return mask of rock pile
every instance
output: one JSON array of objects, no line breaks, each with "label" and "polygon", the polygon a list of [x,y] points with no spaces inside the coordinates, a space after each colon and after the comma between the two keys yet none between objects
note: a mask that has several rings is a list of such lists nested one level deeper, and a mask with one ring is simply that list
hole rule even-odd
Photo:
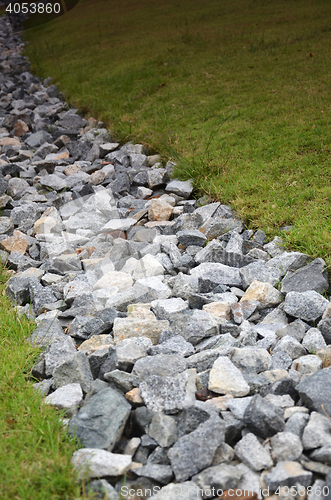
[{"label": "rock pile", "polygon": [[[326,496],[331,482],[331,305],[324,293],[330,289],[325,262],[298,252],[286,252],[279,237],[268,243],[264,232],[247,230],[229,207],[218,202],[203,204],[190,197],[193,189],[191,181],[170,180],[174,165],[170,162],[163,166],[158,155],[148,156],[142,144],[115,144],[101,124],[83,119],[60,99],[56,87],[33,76],[20,52],[23,43],[4,17],[0,19],[0,208],[0,239],[1,257],[15,273],[7,285],[7,293],[19,312],[35,317],[38,326],[29,340],[44,349],[33,371],[37,389],[45,395],[45,402],[66,412],[69,433],[79,438],[82,448],[75,452],[72,461],[82,477],[89,477],[89,488],[103,498],[103,490],[111,500],[119,497],[169,499],[216,498],[246,489],[256,499],[281,494],[283,499]],[[128,478],[123,488],[123,474]]]}]

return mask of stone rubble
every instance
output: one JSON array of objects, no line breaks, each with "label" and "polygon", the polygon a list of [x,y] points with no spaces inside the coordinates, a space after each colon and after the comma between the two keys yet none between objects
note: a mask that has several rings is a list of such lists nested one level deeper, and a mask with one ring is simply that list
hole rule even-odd
[{"label": "stone rubble", "polygon": [[218,491],[244,487],[262,499],[261,489],[269,488],[270,498],[279,487],[296,486],[319,488],[330,485],[331,456],[331,305],[328,299],[329,283],[324,260],[285,250],[279,237],[268,243],[264,232],[248,230],[227,205],[201,198],[193,198],[193,182],[171,179],[175,165],[170,160],[164,165],[159,155],[149,155],[143,144],[117,144],[102,123],[84,119],[61,99],[56,87],[33,76],[21,51],[24,44],[5,16],[0,19],[0,216],[0,258],[14,271],[6,290],[18,313],[34,318],[37,326],[29,340],[42,351],[33,371],[36,389],[44,395],[44,402],[58,408],[67,418],[68,432],[80,440],[81,448],[75,452],[71,462],[98,497],[118,498],[125,473],[131,490],[152,489],[154,499],[220,498]]}]

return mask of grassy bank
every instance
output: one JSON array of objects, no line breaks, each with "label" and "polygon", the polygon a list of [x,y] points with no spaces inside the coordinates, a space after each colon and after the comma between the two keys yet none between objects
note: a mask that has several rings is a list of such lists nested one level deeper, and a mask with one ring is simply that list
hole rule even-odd
[{"label": "grassy bank", "polygon": [[287,235],[288,243],[295,248],[331,262],[330,213],[331,200],[330,167],[331,135],[330,129],[331,31],[331,3],[327,0],[234,0],[230,2],[215,0],[204,2],[196,0],[121,0],[82,0],[71,12],[55,21],[25,32],[29,43],[26,52],[33,64],[33,71],[44,77],[51,75],[68,100],[87,114],[105,120],[116,138],[143,142],[166,157],[174,156],[179,162],[179,176],[193,178],[197,190],[232,205],[252,228],[262,227],[272,237],[282,226],[294,225],[296,229]]},{"label": "grassy bank", "polygon": [[4,271],[0,269],[0,350],[1,356],[0,375],[0,482],[1,498],[5,500],[62,500],[80,498],[80,489],[75,480],[75,475],[70,463],[75,444],[68,436],[59,420],[59,413],[48,405],[42,405],[42,397],[33,390],[29,377],[32,367],[38,356],[38,350],[27,343],[26,339],[35,327],[33,323],[17,317],[5,294],[5,283],[8,277]]}]

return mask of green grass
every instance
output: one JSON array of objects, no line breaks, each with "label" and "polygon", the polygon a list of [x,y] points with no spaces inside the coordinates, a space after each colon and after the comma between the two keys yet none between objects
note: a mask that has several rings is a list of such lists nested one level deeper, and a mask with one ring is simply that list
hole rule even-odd
[{"label": "green grass", "polygon": [[25,340],[36,327],[32,322],[17,316],[5,294],[5,284],[8,277],[3,269],[0,269],[0,351],[1,355],[0,374],[0,481],[1,499],[6,500],[63,500],[80,498],[80,486],[76,481],[76,475],[70,463],[71,456],[77,446],[73,439],[69,438],[59,419],[60,413],[48,405],[42,404],[42,397],[32,389],[33,382],[30,375],[32,367],[40,352]]},{"label": "green grass", "polygon": [[282,226],[294,224],[296,229],[285,237],[289,246],[324,258],[331,264],[330,214],[331,186],[330,160],[331,5],[330,0],[235,0],[228,2],[217,0],[202,1],[194,0],[121,0],[82,0],[71,12],[57,20],[25,32],[29,43],[26,52],[33,64],[33,70],[43,77],[51,75],[68,100],[86,114],[105,120],[116,139],[130,139],[148,144],[150,150],[178,160],[177,176],[194,179],[196,191],[230,204],[252,228],[262,227],[269,236],[277,234]]}]

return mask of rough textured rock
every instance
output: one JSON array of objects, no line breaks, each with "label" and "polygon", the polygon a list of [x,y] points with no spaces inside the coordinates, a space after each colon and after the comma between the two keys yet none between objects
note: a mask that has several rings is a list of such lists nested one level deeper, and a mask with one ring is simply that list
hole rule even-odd
[{"label": "rough textured rock", "polygon": [[131,406],[119,392],[110,388],[105,388],[93,396],[79,411],[69,422],[69,431],[71,435],[74,435],[83,442],[86,447],[104,449],[112,451],[122,434],[125,425],[130,413]]}]

